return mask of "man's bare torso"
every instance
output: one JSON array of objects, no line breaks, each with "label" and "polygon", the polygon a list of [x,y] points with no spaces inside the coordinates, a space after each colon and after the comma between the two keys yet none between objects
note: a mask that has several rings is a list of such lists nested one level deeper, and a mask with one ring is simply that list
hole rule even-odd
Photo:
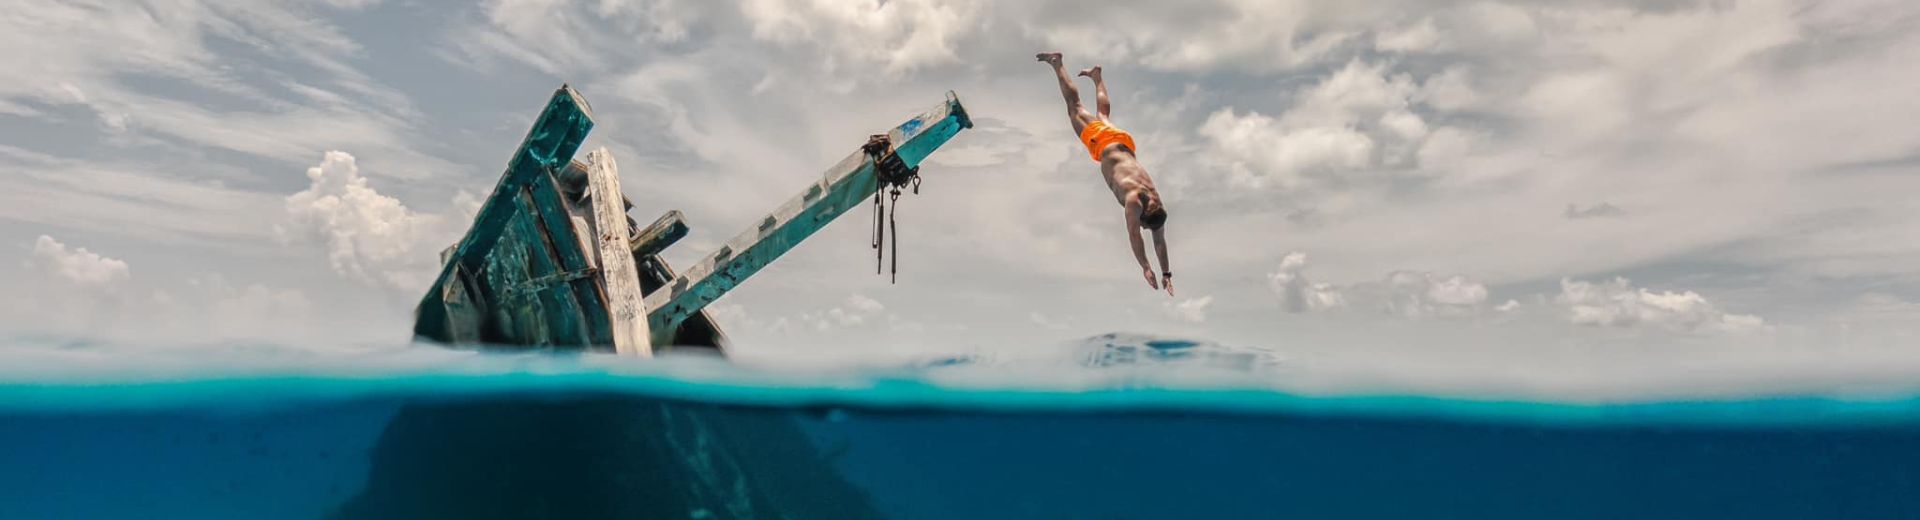
[{"label": "man's bare torso", "polygon": [[[1163,285],[1169,295],[1174,294],[1163,229],[1166,215],[1157,190],[1147,172],[1136,158],[1133,138],[1124,131],[1112,127],[1110,120],[1110,107],[1100,67],[1096,66],[1082,71],[1079,75],[1091,78],[1095,84],[1097,111],[1088,111],[1082,103],[1077,89],[1064,69],[1061,55],[1055,51],[1036,54],[1036,60],[1049,64],[1058,82],[1072,128],[1100,164],[1103,178],[1117,202],[1123,209],[1123,219],[1130,247],[1149,287],[1159,290]],[[1141,231],[1142,227],[1151,230],[1155,249],[1162,269],[1156,276],[1146,256]]]},{"label": "man's bare torso", "polygon": [[1125,208],[1129,194],[1139,193],[1143,190],[1151,190],[1155,188],[1152,180],[1134,154],[1122,145],[1115,144],[1108,147],[1102,154],[1101,171],[1106,182],[1119,204]]}]

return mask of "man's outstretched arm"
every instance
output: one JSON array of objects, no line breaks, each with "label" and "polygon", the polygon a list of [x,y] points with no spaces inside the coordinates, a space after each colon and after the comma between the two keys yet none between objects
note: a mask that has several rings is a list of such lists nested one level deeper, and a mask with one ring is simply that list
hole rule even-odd
[{"label": "man's outstretched arm", "polygon": [[1133,253],[1142,270],[1143,275],[1150,287],[1156,289],[1160,288],[1158,281],[1159,277],[1154,273],[1146,255],[1144,242],[1140,232],[1139,214],[1140,210],[1138,202],[1125,205],[1126,215],[1124,219]]},{"label": "man's outstretched arm", "polygon": [[1170,296],[1174,296],[1173,285],[1171,279],[1171,269],[1168,258],[1168,247],[1165,240],[1164,233],[1164,224],[1162,228],[1152,230],[1153,239],[1158,261],[1162,271],[1162,284]]},{"label": "man's outstretched arm", "polygon": [[1173,295],[1173,265],[1167,265],[1167,228],[1163,225],[1154,230],[1154,255],[1160,256],[1160,275],[1165,277],[1160,279],[1160,283],[1167,288],[1167,295]]}]

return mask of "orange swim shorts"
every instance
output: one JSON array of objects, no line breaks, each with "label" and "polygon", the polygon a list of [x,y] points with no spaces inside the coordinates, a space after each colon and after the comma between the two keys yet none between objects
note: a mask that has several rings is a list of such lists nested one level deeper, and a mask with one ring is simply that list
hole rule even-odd
[{"label": "orange swim shorts", "polygon": [[1104,121],[1095,121],[1085,126],[1080,136],[1081,142],[1088,147],[1092,159],[1096,162],[1102,162],[1102,151],[1112,144],[1118,143],[1126,146],[1129,151],[1137,152],[1134,141],[1131,135],[1125,131],[1111,125]]}]

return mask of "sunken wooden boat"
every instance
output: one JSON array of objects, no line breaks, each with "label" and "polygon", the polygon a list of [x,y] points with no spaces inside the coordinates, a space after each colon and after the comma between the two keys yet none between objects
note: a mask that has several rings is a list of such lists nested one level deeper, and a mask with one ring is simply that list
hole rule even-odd
[{"label": "sunken wooden boat", "polygon": [[[840,215],[887,189],[890,195],[917,178],[919,162],[972,122],[952,92],[938,105],[882,134],[875,134],[820,176],[795,176],[800,192],[708,256],[677,273],[658,256],[690,229],[679,211],[667,211],[646,228],[634,225],[613,156],[603,149],[574,158],[593,124],[592,110],[577,91],[562,85],[539,116],[461,241],[441,253],[443,269],[416,309],[415,337],[452,346],[520,350],[600,351],[643,356],[678,348],[726,354],[728,339],[704,308]],[[876,519],[884,517],[864,493],[838,474],[834,450],[823,449],[801,428],[805,410],[720,404],[617,392],[576,395],[489,396],[410,403],[399,411],[372,449],[367,487],[328,516],[337,520],[540,518]]]},{"label": "sunken wooden boat", "polygon": [[556,91],[517,150],[462,240],[442,253],[443,269],[416,309],[416,338],[457,346],[600,351],[643,356],[673,349],[702,349],[725,354],[728,338],[704,308],[839,216],[891,187],[893,192],[917,179],[919,163],[972,122],[956,96],[949,91],[944,101],[884,133],[873,135],[820,176],[795,176],[800,192],[684,272],[676,272],[659,255],[689,231],[681,212],[668,211],[643,228],[627,215],[633,204],[622,192],[616,161],[603,147],[578,160],[575,156],[594,124],[592,110],[580,93],[564,85]]}]

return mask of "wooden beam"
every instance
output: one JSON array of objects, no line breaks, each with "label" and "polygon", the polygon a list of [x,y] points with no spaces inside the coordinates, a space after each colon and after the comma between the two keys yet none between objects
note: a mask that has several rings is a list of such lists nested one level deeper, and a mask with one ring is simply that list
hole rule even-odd
[{"label": "wooden beam", "polygon": [[[703,347],[715,349],[723,355],[729,347],[729,341],[724,332],[704,309],[689,316],[673,333],[670,343],[673,349],[679,350],[691,347]],[[636,265],[639,269],[642,288],[648,294],[659,290],[677,276],[668,263],[657,256],[636,257]]]},{"label": "wooden beam", "polygon": [[671,210],[637,234],[632,242],[632,254],[637,258],[657,255],[688,234],[689,228],[685,222],[683,214],[677,210]]},{"label": "wooden beam", "polygon": [[[800,243],[840,215],[874,195],[878,186],[873,162],[850,140],[856,151],[825,172],[822,177],[715,252],[687,269],[661,290],[654,291],[646,299],[654,348],[670,348],[673,331],[688,318]],[[890,144],[909,169],[917,166],[922,160],[971,123],[955,94],[948,92],[946,101],[889,131]]]},{"label": "wooden beam", "polygon": [[630,231],[615,161],[604,147],[589,153],[588,186],[601,277],[612,329],[612,337],[615,350],[618,354],[651,357],[652,351],[642,293],[631,247],[628,241]]}]

